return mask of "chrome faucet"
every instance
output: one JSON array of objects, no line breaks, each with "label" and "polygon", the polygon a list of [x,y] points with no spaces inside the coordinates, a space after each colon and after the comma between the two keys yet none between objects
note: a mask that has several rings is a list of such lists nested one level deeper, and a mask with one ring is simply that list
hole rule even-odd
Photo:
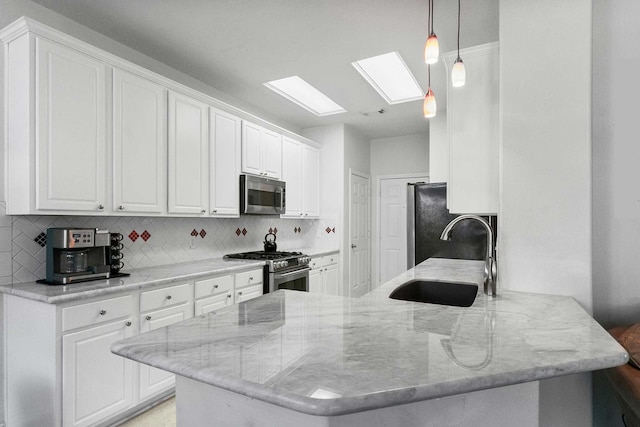
[{"label": "chrome faucet", "polygon": [[485,260],[484,283],[484,294],[491,296],[496,296],[497,294],[496,290],[497,266],[493,251],[494,251],[493,242],[493,230],[486,220],[476,215],[464,214],[466,215],[461,215],[452,220],[443,230],[440,237],[441,240],[450,240],[450,234],[455,225],[464,220],[469,219],[479,221],[485,228],[487,232],[487,243]]}]

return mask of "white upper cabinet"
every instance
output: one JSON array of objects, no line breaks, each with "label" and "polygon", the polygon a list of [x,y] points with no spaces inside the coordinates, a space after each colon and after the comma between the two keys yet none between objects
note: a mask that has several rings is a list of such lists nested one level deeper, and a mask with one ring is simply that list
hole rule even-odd
[{"label": "white upper cabinet", "polygon": [[242,172],[276,179],[280,179],[282,175],[282,136],[277,133],[261,127],[250,122],[242,121]]},{"label": "white upper cabinet", "polygon": [[283,137],[282,162],[282,179],[286,184],[286,213],[281,217],[294,218],[319,218],[319,176],[320,170],[319,165],[320,157],[318,149],[287,137]]},{"label": "white upper cabinet", "polygon": [[168,127],[168,187],[169,213],[178,214],[205,214],[209,205],[209,175],[208,106],[202,102],[185,95],[169,90]]},{"label": "white upper cabinet", "polygon": [[167,168],[166,147],[166,90],[160,85],[139,76],[114,68],[113,81],[113,207],[117,212],[166,213],[167,199],[166,174]]},{"label": "white upper cabinet", "polygon": [[[499,170],[498,156],[499,130],[499,50],[497,42],[462,50],[461,55],[468,70],[465,87],[453,88],[449,82],[447,86],[447,129],[449,154],[448,207],[451,213],[494,214],[498,212]],[[449,71],[457,55],[444,58]]]},{"label": "white upper cabinet", "polygon": [[302,145],[300,142],[284,137],[282,143],[282,179],[286,184],[286,214],[282,215],[284,217],[302,217],[303,215],[302,166]]},{"label": "white upper cabinet", "polygon": [[36,118],[36,157],[34,166],[36,177],[36,210],[47,210],[104,211],[106,202],[106,87],[105,66],[102,62],[43,38],[36,38],[36,45]]},{"label": "white upper cabinet", "polygon": [[210,216],[231,217],[239,217],[239,176],[241,168],[241,119],[228,113],[211,107],[209,117],[210,133],[210,155],[209,212]]}]

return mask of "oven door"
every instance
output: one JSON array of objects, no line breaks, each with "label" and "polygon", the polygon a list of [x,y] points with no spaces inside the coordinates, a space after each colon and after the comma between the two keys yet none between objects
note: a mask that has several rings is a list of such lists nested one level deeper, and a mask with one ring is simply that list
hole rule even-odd
[{"label": "oven door", "polygon": [[307,267],[307,268],[281,273],[274,273],[273,278],[273,288],[269,291],[274,291],[280,289],[298,290],[308,292],[309,288],[309,273],[311,268]]}]

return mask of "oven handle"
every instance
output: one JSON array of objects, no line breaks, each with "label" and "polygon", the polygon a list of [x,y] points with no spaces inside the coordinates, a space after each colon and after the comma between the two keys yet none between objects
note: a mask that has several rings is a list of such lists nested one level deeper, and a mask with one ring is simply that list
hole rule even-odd
[{"label": "oven handle", "polygon": [[296,270],[291,272],[285,273],[277,273],[275,274],[275,278],[282,278],[287,277],[293,275],[304,275],[304,273],[310,272],[312,268],[308,267],[305,267],[307,268]]}]

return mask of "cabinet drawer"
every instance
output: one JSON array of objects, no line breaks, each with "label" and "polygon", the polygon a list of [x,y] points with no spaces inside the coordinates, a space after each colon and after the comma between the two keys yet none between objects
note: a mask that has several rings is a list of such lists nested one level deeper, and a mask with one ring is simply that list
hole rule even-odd
[{"label": "cabinet drawer", "polygon": [[235,291],[235,303],[240,303],[263,295],[263,287],[261,283],[257,285],[252,285]]},{"label": "cabinet drawer", "polygon": [[263,283],[263,269],[255,269],[257,270],[246,271],[248,272],[237,273],[235,276],[235,287],[236,289],[244,287]]},{"label": "cabinet drawer", "polygon": [[310,259],[309,267],[312,269],[316,269],[321,267],[322,265],[322,257],[314,257]]},{"label": "cabinet drawer", "polygon": [[322,258],[322,266],[326,266],[330,265],[335,264],[338,262],[339,258],[339,254],[330,254],[332,255],[327,255]]},{"label": "cabinet drawer", "polygon": [[140,309],[142,312],[150,310],[168,307],[191,300],[192,288],[190,283],[172,286],[160,289],[152,290],[141,293],[140,298]]},{"label": "cabinet drawer", "polygon": [[214,278],[197,281],[195,283],[195,297],[196,299],[207,296],[222,293],[229,291],[233,288],[234,281],[233,276],[229,275]]},{"label": "cabinet drawer", "polygon": [[133,311],[133,295],[127,295],[119,297],[62,308],[62,330],[65,331],[81,327],[100,323],[132,315]]},{"label": "cabinet drawer", "polygon": [[195,315],[201,315],[227,307],[233,304],[233,295],[231,291],[226,293],[207,297],[196,301],[195,304]]}]

